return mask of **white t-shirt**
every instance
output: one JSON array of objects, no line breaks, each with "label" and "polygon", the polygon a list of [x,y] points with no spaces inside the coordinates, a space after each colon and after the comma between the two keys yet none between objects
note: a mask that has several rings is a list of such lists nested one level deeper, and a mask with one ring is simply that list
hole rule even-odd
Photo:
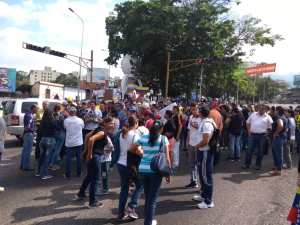
[{"label": "white t-shirt", "polygon": [[271,117],[267,114],[261,115],[257,112],[254,113],[253,112],[247,120],[247,124],[250,124],[250,132],[258,134],[267,133],[267,130],[272,128],[272,125],[273,121]]},{"label": "white t-shirt", "polygon": [[84,128],[84,121],[76,116],[71,116],[64,120],[64,126],[66,130],[66,137],[65,146],[68,147],[73,147],[83,145],[82,129]]},{"label": "white t-shirt", "polygon": [[[189,132],[189,145],[194,146],[198,144],[199,144],[200,129],[200,125],[202,120],[200,117],[197,117],[191,116],[189,122],[188,126]],[[194,124],[198,126],[198,129],[195,128],[191,125]]]},{"label": "white t-shirt", "polygon": [[124,139],[122,134],[121,132],[120,139],[120,156],[118,162],[118,164],[120,164],[124,166],[127,166],[127,151],[130,149],[131,145],[138,142],[139,137],[138,133],[134,130],[130,130],[125,138]]},{"label": "white t-shirt", "polygon": [[96,109],[95,110],[89,109],[85,115],[84,119],[85,118],[87,120],[92,119],[90,120],[95,120],[93,121],[87,121],[85,124],[85,129],[90,130],[95,130],[97,127],[98,129],[99,123],[95,121],[98,120],[100,120],[102,117],[102,112],[100,110]]},{"label": "white t-shirt", "polygon": [[290,136],[291,134],[290,138],[291,140],[295,140],[296,125],[295,119],[291,117],[287,119],[289,120],[289,122],[288,126],[290,127],[288,127],[290,130]]},{"label": "white t-shirt", "polygon": [[[213,119],[209,118],[208,118],[201,120],[200,129],[199,127],[200,131],[199,140],[198,144],[199,143],[203,140],[203,134],[208,134],[212,135],[214,131],[214,125],[216,128],[216,125]],[[199,148],[200,151],[204,151],[209,150],[209,148],[208,143],[207,145],[201,148]]]}]

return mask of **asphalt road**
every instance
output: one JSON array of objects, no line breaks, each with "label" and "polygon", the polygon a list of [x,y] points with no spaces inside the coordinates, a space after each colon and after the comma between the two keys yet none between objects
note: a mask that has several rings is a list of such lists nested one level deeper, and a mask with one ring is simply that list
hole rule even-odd
[{"label": "asphalt road", "polygon": [[[197,191],[183,188],[188,182],[186,156],[184,152],[181,157],[181,169],[170,185],[164,183],[159,197],[156,216],[159,225],[280,225],[289,224],[286,219],[296,188],[296,179],[297,173],[296,169],[285,171],[281,177],[269,177],[268,172],[272,166],[271,155],[265,158],[262,171],[251,170],[247,171],[241,171],[239,163],[235,163],[223,161],[218,165],[214,176],[215,182],[214,196],[216,208],[206,210],[197,209],[191,198]],[[0,194],[0,225],[8,224],[61,225],[95,225],[120,224],[116,219],[116,210],[118,203],[118,176],[114,170],[111,181],[112,185],[112,193],[102,198],[105,207],[96,209],[87,209],[87,201],[83,204],[71,201],[77,192],[83,178],[74,178],[67,180],[62,177],[63,171],[56,171],[52,180],[43,181],[35,177],[32,172],[19,172],[19,159],[21,148],[13,137],[9,137],[6,146],[6,151],[4,155],[4,159],[0,164],[0,185],[5,186],[6,191]],[[137,211],[142,219],[143,211],[143,199]],[[130,225],[143,224],[143,219],[126,223]],[[295,163],[298,156],[294,155]]]}]

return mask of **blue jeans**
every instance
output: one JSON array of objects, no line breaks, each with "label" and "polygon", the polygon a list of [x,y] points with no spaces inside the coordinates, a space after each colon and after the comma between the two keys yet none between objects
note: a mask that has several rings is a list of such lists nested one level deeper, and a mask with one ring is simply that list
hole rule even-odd
[{"label": "blue jeans", "polygon": [[275,138],[272,143],[272,151],[273,155],[274,165],[278,171],[280,171],[282,170],[283,162],[283,146],[285,139],[282,137],[279,136]]},{"label": "blue jeans", "polygon": [[141,174],[141,180],[144,187],[145,197],[144,217],[144,225],[151,225],[155,214],[156,204],[157,199],[159,194],[160,187],[162,182],[162,177],[159,175],[155,173],[151,173],[147,174],[148,173],[145,173]]},{"label": "blue jeans", "polygon": [[246,153],[245,161],[245,165],[249,167],[251,164],[252,158],[253,152],[254,154],[256,147],[257,149],[257,151],[256,166],[260,168],[261,166],[264,154],[264,150],[266,138],[264,134],[251,134],[249,138],[249,145],[248,149]]},{"label": "blue jeans", "polygon": [[72,163],[72,159],[75,155],[76,156],[77,168],[77,176],[80,176],[81,174],[81,154],[83,147],[83,145],[79,145],[81,146],[69,147],[67,147],[66,150],[66,177],[71,177],[71,173],[72,169],[71,168]]},{"label": "blue jeans", "polygon": [[189,145],[188,148],[188,154],[189,168],[190,172],[191,182],[197,182],[198,178],[197,180],[197,149],[194,147]]},{"label": "blue jeans", "polygon": [[96,192],[98,188],[99,180],[101,172],[101,155],[95,154],[93,154],[92,158],[87,164],[87,174],[81,186],[80,190],[78,194],[79,197],[84,197],[85,195],[85,191],[87,188],[90,183],[89,194],[89,203],[90,205],[95,203],[96,201]]},{"label": "blue jeans", "polygon": [[20,169],[29,169],[30,167],[30,160],[33,144],[33,137],[34,139],[33,133],[29,132],[27,133],[25,133],[23,137],[23,147],[21,157],[21,162]]},{"label": "blue jeans", "polygon": [[229,140],[230,156],[232,158],[240,158],[241,146],[241,135],[237,135],[229,134]]},{"label": "blue jeans", "polygon": [[39,145],[41,153],[39,160],[39,164],[38,173],[39,173],[41,177],[47,176],[48,174],[48,168],[50,160],[50,157],[52,153],[54,150],[55,143],[55,139],[51,137],[42,137]]},{"label": "blue jeans", "polygon": [[101,174],[102,182],[103,192],[107,192],[109,189],[109,180],[110,166],[111,162],[109,161],[105,162],[102,162],[101,165]]},{"label": "blue jeans", "polygon": [[58,163],[58,158],[64,143],[65,139],[65,132],[63,131],[61,132],[56,133],[54,137],[56,142],[55,144],[54,151],[51,153],[50,158],[50,165],[53,165]]},{"label": "blue jeans", "polygon": [[206,150],[208,151],[199,151],[197,152],[198,166],[199,177],[202,188],[201,186],[202,193],[201,195],[204,200],[206,204],[210,204],[212,202],[213,192],[213,177],[212,175],[213,169],[214,155],[211,150]]},{"label": "blue jeans", "polygon": [[[118,213],[120,217],[124,216],[126,204],[127,202],[129,190],[130,180],[130,176],[129,176],[127,167],[119,164],[117,164],[118,169],[120,177],[121,183],[121,189],[120,193],[119,202]],[[138,205],[138,201],[143,191],[143,187],[138,179],[134,181],[136,188],[132,196],[131,202],[127,205],[132,208],[136,208]]]}]

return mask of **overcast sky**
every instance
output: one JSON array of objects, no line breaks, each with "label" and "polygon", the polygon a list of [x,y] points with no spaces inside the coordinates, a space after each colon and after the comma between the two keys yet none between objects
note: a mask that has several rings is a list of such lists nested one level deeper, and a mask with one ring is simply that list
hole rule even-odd
[{"label": "overcast sky", "polygon": [[[105,30],[105,19],[113,9],[115,3],[120,0],[115,1],[105,0],[75,0],[8,0],[0,1],[0,67],[13,67],[19,70],[41,69],[45,66],[50,66],[58,71],[67,73],[73,71],[78,71],[78,66],[68,61],[44,54],[22,49],[22,43],[23,41],[42,46],[50,46],[52,49],[74,54],[79,56],[80,50],[81,25],[78,18],[68,10],[68,6],[72,8],[85,20],[84,51],[84,56],[89,57],[91,48],[94,50],[95,61],[94,67],[109,67],[104,61],[109,52],[101,51],[101,49],[107,49],[108,40]],[[240,16],[247,15],[251,15],[260,18],[264,24],[272,28],[274,33],[282,35],[285,40],[280,42],[274,47],[257,47],[254,55],[248,60],[259,62],[277,63],[277,70],[275,74],[285,77],[300,73],[300,66],[298,54],[300,51],[300,29],[299,25],[300,17],[300,0],[241,0],[241,5],[233,7],[233,13]],[[120,75],[121,73],[120,69],[112,69],[113,74]]]}]

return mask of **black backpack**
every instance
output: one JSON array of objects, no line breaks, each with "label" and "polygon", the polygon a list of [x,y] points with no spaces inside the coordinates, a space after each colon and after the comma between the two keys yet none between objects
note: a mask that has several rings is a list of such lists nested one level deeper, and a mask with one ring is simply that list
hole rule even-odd
[{"label": "black backpack", "polygon": [[208,144],[210,148],[210,150],[215,150],[217,147],[219,139],[220,132],[219,129],[216,128],[215,124],[210,121],[204,121],[210,123],[211,123],[214,129],[213,133],[210,139]]}]

